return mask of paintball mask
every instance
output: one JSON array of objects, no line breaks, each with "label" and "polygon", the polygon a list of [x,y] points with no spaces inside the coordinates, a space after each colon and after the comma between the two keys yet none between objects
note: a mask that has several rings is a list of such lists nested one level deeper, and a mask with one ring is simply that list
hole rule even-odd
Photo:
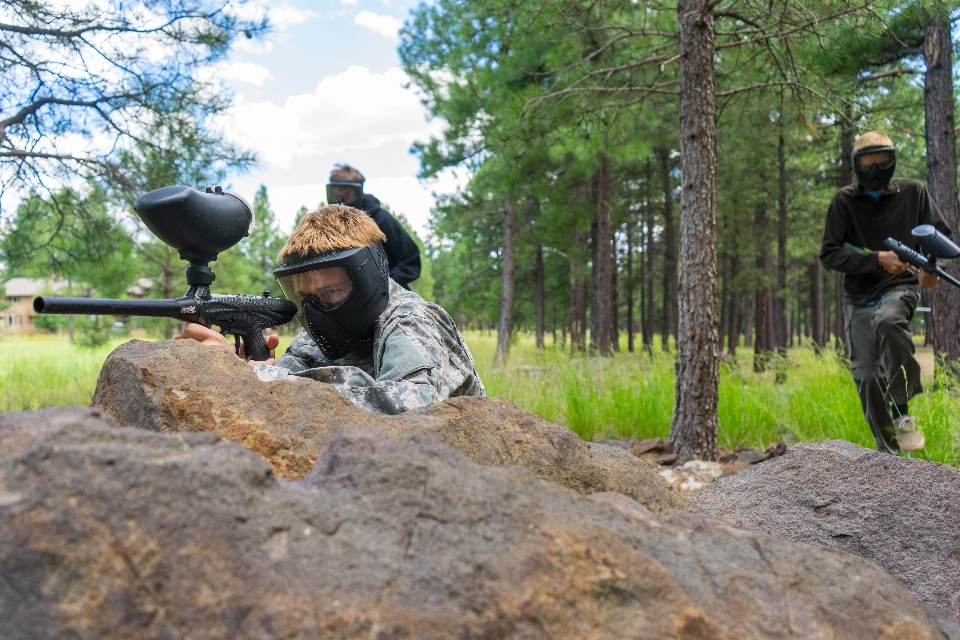
[{"label": "paintball mask", "polygon": [[360,209],[363,197],[363,182],[359,182],[332,180],[326,186],[328,204],[342,204]]},{"label": "paintball mask", "polygon": [[866,191],[882,191],[887,187],[894,174],[896,163],[896,154],[893,146],[870,146],[854,151],[852,158],[854,171],[858,181]]},{"label": "paintball mask", "polygon": [[380,242],[372,246],[322,254],[313,253],[306,256],[288,255],[274,273],[286,298],[296,304],[301,324],[328,359],[335,360],[372,343],[374,323],[387,306],[389,282],[387,257]]}]

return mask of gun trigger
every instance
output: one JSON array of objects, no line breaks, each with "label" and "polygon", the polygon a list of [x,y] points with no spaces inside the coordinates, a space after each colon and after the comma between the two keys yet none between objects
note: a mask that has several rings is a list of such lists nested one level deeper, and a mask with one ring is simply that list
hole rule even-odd
[{"label": "gun trigger", "polygon": [[239,357],[241,342],[239,334],[234,334],[235,342],[235,352]]}]

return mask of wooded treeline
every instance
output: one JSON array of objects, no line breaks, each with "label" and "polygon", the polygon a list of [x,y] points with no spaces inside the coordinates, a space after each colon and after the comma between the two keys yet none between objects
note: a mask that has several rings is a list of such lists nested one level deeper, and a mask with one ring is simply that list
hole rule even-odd
[{"label": "wooded treeline", "polygon": [[[619,348],[618,335],[626,332],[628,348],[678,349],[677,406],[670,443],[680,454],[709,456],[716,446],[707,433],[715,428],[717,364],[721,351],[752,350],[759,370],[772,353],[801,341],[839,345],[843,329],[839,276],[823,271],[817,258],[826,208],[836,189],[853,181],[850,157],[855,136],[871,128],[888,131],[898,147],[898,176],[926,180],[949,225],[956,229],[956,169],[950,29],[957,5],[940,2],[849,2],[845,0],[750,2],[623,0],[552,0],[542,3],[501,0],[442,0],[419,8],[403,30],[400,56],[432,113],[447,123],[445,134],[417,147],[425,177],[451,166],[468,166],[474,173],[466,191],[438,206],[433,219],[435,295],[463,324],[500,329],[498,358],[506,357],[514,330],[534,330],[540,346],[548,333],[576,353],[589,349],[603,355]],[[934,306],[941,335],[937,350],[958,357],[956,295],[940,286]]]}]

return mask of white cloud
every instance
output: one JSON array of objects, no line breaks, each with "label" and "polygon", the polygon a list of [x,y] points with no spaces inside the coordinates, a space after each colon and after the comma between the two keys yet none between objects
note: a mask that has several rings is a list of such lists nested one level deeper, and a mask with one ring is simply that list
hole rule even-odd
[{"label": "white cloud", "polygon": [[359,4],[359,0],[340,0],[341,5],[352,6],[356,6]]},{"label": "white cloud", "polygon": [[268,101],[254,102],[240,97],[218,124],[228,139],[259,153],[264,170],[234,179],[234,186],[241,193],[251,197],[261,182],[267,186],[271,202],[283,227],[289,232],[295,214],[301,205],[313,207],[325,199],[325,180],[335,162],[349,162],[367,176],[367,189],[396,211],[404,213],[418,229],[423,229],[434,201],[431,192],[449,193],[455,190],[462,180],[449,178],[423,185],[415,178],[420,163],[408,153],[412,143],[442,133],[442,123],[428,120],[418,92],[404,87],[410,80],[400,68],[392,68],[381,74],[371,73],[367,68],[352,66],[347,71],[323,79],[312,93],[291,96],[281,104]]},{"label": "white cloud", "polygon": [[320,16],[311,10],[300,9],[286,3],[275,7],[271,7],[268,13],[269,19],[272,25],[282,30],[289,26],[300,24]]},{"label": "white cloud", "polygon": [[378,148],[393,142],[400,142],[407,146],[416,140],[441,131],[439,122],[426,122],[424,110],[418,93],[405,87],[408,77],[400,68],[392,68],[381,74],[375,74],[363,67],[351,66],[346,72],[323,79],[312,93],[291,96],[281,105],[268,101],[251,103],[239,97],[224,123],[228,135],[260,150],[264,160],[279,167],[290,168],[293,158]]},{"label": "white cloud", "polygon": [[223,64],[218,67],[218,76],[223,79],[244,82],[259,87],[263,85],[266,80],[272,78],[270,71],[266,67],[252,63],[246,62],[233,62]]},{"label": "white cloud", "polygon": [[396,37],[402,25],[401,21],[391,16],[385,15],[381,16],[368,10],[363,10],[355,16],[354,23],[374,31],[382,35],[389,37]]}]

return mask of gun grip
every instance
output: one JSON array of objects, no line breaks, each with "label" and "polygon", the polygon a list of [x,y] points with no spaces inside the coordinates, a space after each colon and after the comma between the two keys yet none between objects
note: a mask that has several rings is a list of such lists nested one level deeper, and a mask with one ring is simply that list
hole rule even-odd
[{"label": "gun grip", "polygon": [[265,361],[271,357],[261,330],[257,329],[250,333],[242,335],[242,339],[247,360],[260,361]]}]

